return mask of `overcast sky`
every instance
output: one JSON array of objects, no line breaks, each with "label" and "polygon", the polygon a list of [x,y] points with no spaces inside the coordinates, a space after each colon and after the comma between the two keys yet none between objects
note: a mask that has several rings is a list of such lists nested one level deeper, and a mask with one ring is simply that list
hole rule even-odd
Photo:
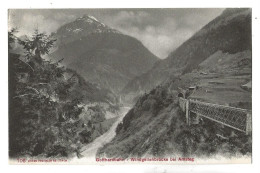
[{"label": "overcast sky", "polygon": [[91,15],[107,25],[124,33],[125,34],[130,35],[138,39],[152,52],[160,58],[166,58],[168,54],[190,37],[197,31],[221,13],[225,9],[46,9],[42,10],[9,10],[9,27],[18,27],[20,32],[19,35],[29,34],[29,36],[36,27],[41,31],[49,33],[57,30],[60,26],[86,14]]}]

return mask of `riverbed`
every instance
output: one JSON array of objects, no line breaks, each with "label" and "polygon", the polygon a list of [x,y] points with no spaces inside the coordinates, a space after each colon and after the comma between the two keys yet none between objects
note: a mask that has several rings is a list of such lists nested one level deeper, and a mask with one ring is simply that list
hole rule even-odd
[{"label": "riverbed", "polygon": [[124,106],[126,107],[121,107],[118,116],[118,118],[108,131],[94,140],[94,141],[86,145],[81,149],[80,153],[82,156],[80,159],[76,157],[70,161],[80,163],[91,163],[95,162],[95,159],[98,149],[102,147],[106,144],[108,143],[115,137],[116,133],[116,129],[117,125],[121,122],[126,114],[130,109],[130,107],[128,107]]}]

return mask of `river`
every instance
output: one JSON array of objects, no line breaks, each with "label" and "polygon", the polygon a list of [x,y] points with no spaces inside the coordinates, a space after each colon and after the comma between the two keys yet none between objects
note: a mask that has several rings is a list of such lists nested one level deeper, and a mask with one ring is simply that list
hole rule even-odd
[{"label": "river", "polygon": [[97,138],[92,142],[88,144],[82,148],[80,153],[83,157],[81,159],[75,158],[71,160],[74,162],[87,163],[94,162],[98,149],[102,147],[107,143],[109,142],[115,137],[116,133],[115,131],[117,126],[122,120],[126,114],[131,108],[129,107],[121,107],[119,113],[119,117],[107,132]]}]

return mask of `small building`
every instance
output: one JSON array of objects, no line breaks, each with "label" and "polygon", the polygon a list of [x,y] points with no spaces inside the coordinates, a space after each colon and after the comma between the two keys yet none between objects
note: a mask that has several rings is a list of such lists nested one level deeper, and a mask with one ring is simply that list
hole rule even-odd
[{"label": "small building", "polygon": [[200,72],[201,75],[207,75],[209,73],[204,72]]},{"label": "small building", "polygon": [[178,97],[186,98],[186,90],[179,87],[178,88]]},{"label": "small building", "polygon": [[193,91],[199,88],[197,87],[199,86],[191,86],[187,89],[189,89],[189,91]]}]

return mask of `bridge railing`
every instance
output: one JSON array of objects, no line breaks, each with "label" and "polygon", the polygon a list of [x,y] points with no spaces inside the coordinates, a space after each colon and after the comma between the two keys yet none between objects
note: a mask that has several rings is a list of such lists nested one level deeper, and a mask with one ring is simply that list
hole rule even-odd
[{"label": "bridge railing", "polygon": [[182,110],[182,111],[186,113],[187,122],[189,125],[189,116],[190,112],[192,112],[198,115],[227,126],[232,128],[246,133],[251,132],[252,128],[252,126],[251,111],[244,109],[221,105],[203,102],[181,98],[179,98],[179,105]]}]

